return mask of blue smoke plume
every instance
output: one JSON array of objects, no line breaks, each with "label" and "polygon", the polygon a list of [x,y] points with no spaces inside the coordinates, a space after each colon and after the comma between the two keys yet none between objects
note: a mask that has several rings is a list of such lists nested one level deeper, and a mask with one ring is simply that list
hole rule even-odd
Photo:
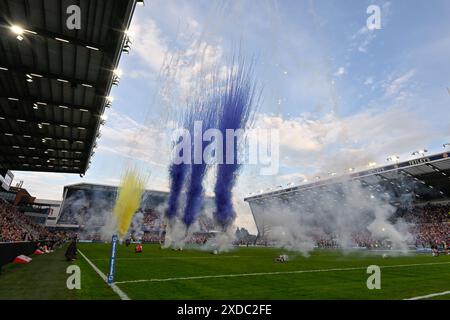
[{"label": "blue smoke plume", "polygon": [[[233,63],[233,68],[229,72],[220,101],[220,112],[219,129],[224,137],[223,152],[223,162],[218,165],[217,174],[217,178],[214,191],[216,208],[214,215],[217,224],[223,228],[224,230],[234,222],[236,215],[232,202],[232,190],[235,184],[240,166],[238,162],[239,141],[235,135],[232,142],[225,139],[227,129],[237,130],[238,129],[246,129],[247,124],[252,115],[257,103],[255,96],[255,85],[253,79],[252,65],[247,66],[241,58],[235,67]],[[234,150],[232,161],[226,161],[227,151]]]},{"label": "blue smoke plume", "polygon": [[[205,131],[215,128],[217,124],[217,100],[212,94],[205,102],[198,104],[201,106],[197,109],[195,109],[198,119],[202,121],[202,131],[197,133],[202,135],[199,137],[195,137],[191,129],[191,136],[193,139],[191,146],[192,163],[191,168],[191,175],[187,192],[186,206],[184,211],[183,222],[188,228],[195,221],[203,205],[204,194],[203,181],[208,168],[207,164],[203,158],[203,153],[206,147],[209,143],[205,142],[202,138]],[[194,159],[195,155],[194,142],[197,138],[202,141],[201,146],[197,152],[202,153],[201,162],[197,163]]]},{"label": "blue smoke plume", "polygon": [[[217,77],[207,89],[192,99],[193,103],[189,104],[182,116],[184,128],[188,128],[191,138],[191,164],[176,164],[172,163],[169,169],[170,183],[170,192],[166,214],[169,219],[176,217],[179,210],[180,197],[184,187],[186,178],[190,172],[186,193],[186,203],[182,220],[187,227],[191,226],[196,220],[203,205],[204,197],[203,181],[209,167],[203,158],[204,151],[210,142],[204,142],[202,138],[205,131],[214,128],[219,129],[224,139],[222,146],[222,160],[226,161],[227,149],[233,149],[234,153],[233,162],[218,165],[216,185],[214,190],[215,194],[216,209],[214,216],[217,223],[224,229],[234,221],[236,215],[232,203],[232,190],[240,166],[238,162],[239,140],[235,137],[232,145],[227,145],[226,134],[226,129],[245,129],[255,105],[255,87],[252,77],[252,66],[247,66],[241,59],[236,67],[233,63],[225,81],[217,81]],[[201,163],[194,161],[195,154],[194,141],[201,141],[201,148],[196,152],[201,152]],[[202,122],[202,131],[196,133],[202,137],[195,137],[194,128],[196,120]]]},{"label": "blue smoke plume", "polygon": [[[189,165],[184,163],[177,164],[172,162],[169,168],[170,194],[169,192],[168,206],[166,210],[166,217],[170,220],[176,217],[178,212],[181,192],[182,192],[185,180],[189,169]],[[181,122],[185,127],[189,128],[193,127],[193,113],[188,107],[187,110],[182,116]],[[181,151],[184,152],[184,150]]]},{"label": "blue smoke plume", "polygon": [[[202,138],[205,131],[217,127],[217,104],[219,88],[216,81],[212,81],[209,87],[196,96],[191,98],[192,102],[188,104],[183,116],[184,129],[188,129],[191,139],[190,148],[191,160],[191,164],[181,163],[183,164],[171,164],[169,171],[171,187],[166,215],[170,220],[176,216],[179,209],[180,197],[184,187],[187,177],[190,171],[190,178],[188,184],[186,196],[186,205],[184,210],[183,219],[184,224],[188,227],[195,221],[202,206],[204,193],[203,182],[208,167],[201,156],[201,162],[197,164],[194,160],[195,154],[194,142],[199,138],[201,142],[199,152],[202,156],[204,150],[208,143],[205,143]],[[194,129],[196,120],[202,122],[202,128],[201,132],[197,132],[201,137],[195,137],[196,133]]]},{"label": "blue smoke plume", "polygon": [[176,164],[172,163],[170,166],[169,171],[170,187],[170,191],[166,213],[167,218],[172,219],[177,215],[179,204],[179,200],[181,192],[183,188],[183,184],[187,173],[187,169],[188,169],[186,164]]}]

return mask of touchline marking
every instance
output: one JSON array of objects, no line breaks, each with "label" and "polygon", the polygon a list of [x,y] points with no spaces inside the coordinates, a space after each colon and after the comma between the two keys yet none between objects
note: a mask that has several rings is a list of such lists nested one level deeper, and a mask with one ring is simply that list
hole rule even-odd
[{"label": "touchline marking", "polygon": [[[214,275],[199,276],[183,277],[167,278],[157,279],[146,279],[136,280],[120,281],[114,283],[116,284],[128,283],[151,282],[164,282],[168,281],[189,280],[203,279],[214,278],[230,278],[235,277],[258,276],[270,275],[291,274],[314,273],[324,272],[341,271],[366,270],[368,267],[350,267],[348,268],[342,268],[322,269],[308,270],[286,271],[271,272],[251,273],[236,274]],[[422,266],[437,265],[450,264],[450,262],[441,262],[439,263],[411,264],[395,265],[380,266],[380,268],[398,268],[405,267]]]},{"label": "touchline marking", "polygon": [[[191,257],[185,256],[187,257],[162,257],[142,258],[116,258],[116,260],[153,260],[172,259],[213,259],[220,258],[218,259],[227,258],[240,258],[240,256],[229,256],[209,257],[201,256],[195,257]],[[107,258],[98,258],[94,259],[90,259],[93,261],[103,261],[110,260]]]},{"label": "touchline marking", "polygon": [[428,295],[420,296],[404,299],[405,300],[418,300],[430,298],[438,296],[441,296],[450,294],[450,291],[445,291],[445,292],[429,294]]},{"label": "touchline marking", "polygon": [[[82,256],[100,277],[107,283],[107,279],[106,275],[99,270],[81,251],[82,250],[78,250],[78,251]],[[110,286],[115,293],[122,299],[120,300],[132,300],[114,283],[110,285]]]}]

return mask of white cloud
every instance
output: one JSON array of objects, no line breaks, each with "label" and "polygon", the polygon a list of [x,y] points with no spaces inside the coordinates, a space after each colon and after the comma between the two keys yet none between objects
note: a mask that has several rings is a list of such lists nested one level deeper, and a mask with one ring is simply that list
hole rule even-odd
[{"label": "white cloud", "polygon": [[160,167],[167,167],[167,161],[170,157],[170,137],[168,133],[167,127],[163,128],[155,126],[146,126],[117,111],[110,110],[108,121],[101,131],[101,139],[99,142],[98,153],[106,153],[115,154],[127,158],[143,161],[145,164]]},{"label": "white cloud", "polygon": [[410,81],[414,76],[416,72],[413,68],[412,70],[410,70],[404,74],[384,84],[386,97],[392,98],[393,97],[405,95],[406,94],[402,91],[407,88],[410,82]]},{"label": "white cloud", "polygon": [[371,85],[375,82],[374,81],[372,77],[368,77],[365,81],[364,84],[367,85]]},{"label": "white cloud", "polygon": [[334,76],[340,77],[341,76],[347,73],[346,72],[346,71],[344,67],[339,67],[337,71],[334,74]]},{"label": "white cloud", "polygon": [[148,79],[152,78],[152,73],[146,70],[128,70],[124,77],[128,77],[132,79]]},{"label": "white cloud", "polygon": [[346,117],[339,117],[331,113],[325,115],[318,119],[312,120],[302,117],[286,119],[279,116],[260,115],[255,126],[262,128],[270,128],[279,130],[280,136],[280,165],[303,170],[310,168],[320,171],[329,171],[344,170],[349,167],[364,166],[370,160],[384,159],[386,155],[409,151],[429,143],[437,135],[414,111],[399,107],[393,107],[386,110],[368,109]]},{"label": "white cloud", "polygon": [[133,36],[132,37],[133,42],[132,49],[132,53],[136,52],[140,59],[142,59],[153,71],[158,70],[162,66],[169,49],[160,29],[157,26],[154,20],[150,19],[143,20],[137,18],[130,28],[130,32]]},{"label": "white cloud", "polygon": [[366,27],[368,26],[363,26],[351,37],[352,41],[351,47],[356,48],[359,52],[363,53],[367,52],[368,47],[371,43],[376,37],[376,30],[370,30]]},{"label": "white cloud", "polygon": [[58,173],[36,172],[24,172],[14,171],[14,181],[13,185],[17,182],[24,181],[23,187],[33,196],[35,196],[40,199],[62,200],[63,188],[64,185],[75,183],[80,178],[76,175],[70,175]]}]

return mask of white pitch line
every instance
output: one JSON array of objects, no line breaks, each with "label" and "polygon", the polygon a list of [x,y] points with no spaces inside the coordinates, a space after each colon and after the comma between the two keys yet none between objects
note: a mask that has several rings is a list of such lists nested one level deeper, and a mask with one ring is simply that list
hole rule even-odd
[{"label": "white pitch line", "polygon": [[438,296],[449,295],[450,293],[450,291],[445,291],[445,292],[429,294],[428,295],[420,296],[404,299],[405,300],[418,300],[430,298]]},{"label": "white pitch line", "polygon": [[[215,275],[197,276],[183,277],[155,279],[148,279],[134,280],[122,281],[114,282],[117,284],[129,283],[152,282],[164,282],[171,281],[188,280],[192,280],[214,278],[230,278],[235,277],[258,276],[270,275],[291,274],[314,273],[325,272],[342,271],[366,270],[367,267],[351,267],[347,268],[339,268],[323,269],[307,270],[287,271],[269,272],[253,273],[235,274]],[[380,268],[396,268],[418,266],[440,265],[445,264],[450,264],[450,262],[442,262],[438,263],[413,264],[393,265],[380,266]]]},{"label": "white pitch line", "polygon": [[[107,283],[107,279],[106,275],[93,264],[81,251],[82,250],[78,250],[78,251],[88,263],[101,278]],[[120,300],[132,300],[114,283],[113,282],[110,286],[113,291],[122,299]]]},{"label": "white pitch line", "polygon": [[[203,256],[193,257],[186,256],[184,257],[159,257],[131,258],[116,258],[116,260],[151,260],[180,259],[210,259],[215,258],[213,259],[220,258],[218,259],[227,258],[240,258],[240,256],[226,256],[212,257],[206,256],[208,257]],[[103,261],[110,260],[107,258],[98,258],[94,259],[90,259],[93,261]]]}]

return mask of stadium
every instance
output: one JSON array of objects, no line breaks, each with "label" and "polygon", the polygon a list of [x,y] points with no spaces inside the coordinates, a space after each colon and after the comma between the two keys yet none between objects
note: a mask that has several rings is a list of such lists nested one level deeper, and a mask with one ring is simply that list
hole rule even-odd
[{"label": "stadium", "polygon": [[[421,66],[424,51],[413,51],[419,59],[406,58],[393,37],[369,28],[365,3],[336,10],[333,0],[322,4],[267,1],[253,12],[254,3],[226,3],[117,0],[0,0],[0,296],[0,300],[250,300],[450,300],[450,150],[448,126],[448,80],[440,76],[448,70],[431,62]],[[380,1],[379,8],[396,35],[406,32],[394,20],[402,21],[401,4]],[[356,22],[336,31],[341,42],[327,36],[332,21],[346,22],[349,11]],[[437,63],[450,52],[438,37],[429,47]],[[308,27],[296,24],[290,11],[315,12],[315,19],[307,15]],[[250,134],[238,135],[253,129],[272,134],[270,139],[258,137],[252,147]],[[369,46],[379,46],[370,65],[370,77],[362,71],[367,64]],[[445,16],[448,3],[438,1],[432,12]],[[438,22],[423,20],[416,29],[425,33]],[[398,57],[384,64],[386,50],[393,50]],[[277,170],[265,175],[263,169],[276,163]],[[327,46],[340,48],[320,55]],[[397,73],[388,73],[401,64],[405,67]],[[292,39],[301,34],[302,47]],[[237,34],[244,40],[236,50]],[[266,17],[274,27],[267,31]],[[344,38],[350,44],[341,47]]]}]

